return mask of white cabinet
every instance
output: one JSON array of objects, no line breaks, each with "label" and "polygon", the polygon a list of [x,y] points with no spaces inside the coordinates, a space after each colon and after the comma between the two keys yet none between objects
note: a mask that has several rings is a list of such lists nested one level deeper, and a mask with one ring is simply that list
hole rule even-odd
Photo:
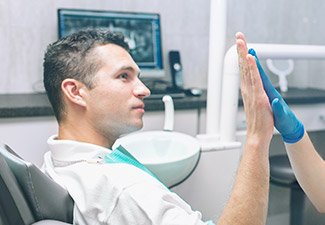
[{"label": "white cabinet", "polygon": [[23,158],[28,161],[32,162],[39,166],[43,163],[43,155],[48,149],[47,145],[47,141],[48,137],[56,133],[57,133],[57,123],[54,117],[30,117],[26,118],[16,118],[0,119],[0,141],[8,145]]}]

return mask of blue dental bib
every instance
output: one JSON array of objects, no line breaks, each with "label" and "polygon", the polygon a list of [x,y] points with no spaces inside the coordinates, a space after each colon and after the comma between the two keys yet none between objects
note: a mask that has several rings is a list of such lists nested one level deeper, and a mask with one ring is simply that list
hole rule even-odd
[{"label": "blue dental bib", "polygon": [[105,155],[104,159],[105,163],[124,163],[135,166],[136,167],[142,170],[150,175],[162,183],[158,178],[156,175],[155,175],[147,168],[134,157],[124,148],[121,145],[115,149],[110,153]]}]

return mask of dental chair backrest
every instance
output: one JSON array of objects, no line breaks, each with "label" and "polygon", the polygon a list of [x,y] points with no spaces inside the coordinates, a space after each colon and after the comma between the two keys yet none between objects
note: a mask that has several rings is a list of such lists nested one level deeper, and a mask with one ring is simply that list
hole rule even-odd
[{"label": "dental chair backrest", "polygon": [[72,224],[73,220],[73,209],[74,203],[68,192],[43,173],[36,166],[31,163],[27,162],[22,159],[6,145],[0,143],[0,217],[0,225],[21,225],[42,224],[55,225]]}]

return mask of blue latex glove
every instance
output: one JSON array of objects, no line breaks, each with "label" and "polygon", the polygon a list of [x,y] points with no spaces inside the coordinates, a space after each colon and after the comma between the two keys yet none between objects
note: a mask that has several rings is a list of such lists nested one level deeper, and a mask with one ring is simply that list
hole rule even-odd
[{"label": "blue latex glove", "polygon": [[284,142],[289,143],[295,143],[299,141],[303,137],[304,133],[304,127],[302,123],[297,119],[295,115],[288,106],[278,91],[275,89],[265,73],[259,62],[258,58],[254,49],[249,49],[248,53],[255,57],[256,62],[263,84],[264,89],[269,99],[272,108],[274,119],[274,125],[281,135]]}]

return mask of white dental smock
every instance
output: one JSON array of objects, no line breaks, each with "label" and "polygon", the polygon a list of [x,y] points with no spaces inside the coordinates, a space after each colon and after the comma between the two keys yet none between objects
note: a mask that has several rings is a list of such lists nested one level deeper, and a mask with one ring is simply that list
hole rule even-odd
[{"label": "white dental smock", "polygon": [[93,144],[67,140],[56,140],[56,136],[51,136],[48,140],[50,151],[45,153],[43,169],[52,179],[68,190],[75,203],[74,210],[74,224],[79,225],[97,225],[101,224],[110,225],[189,225],[211,224],[201,221],[201,212],[193,211],[189,205],[176,194],[172,192],[159,181],[144,171],[132,165],[125,163],[106,163],[101,160],[105,155],[112,152],[112,150]]}]

